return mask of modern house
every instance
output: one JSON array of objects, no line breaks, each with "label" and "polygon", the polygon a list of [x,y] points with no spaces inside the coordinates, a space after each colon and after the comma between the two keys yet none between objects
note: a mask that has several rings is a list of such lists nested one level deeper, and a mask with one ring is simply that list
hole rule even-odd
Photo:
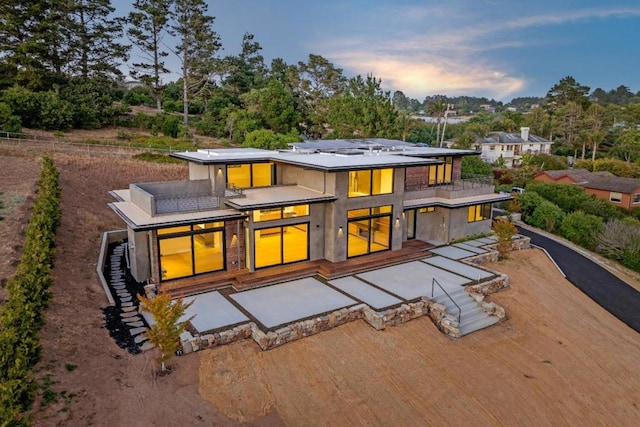
[{"label": "modern house", "polygon": [[117,201],[108,205],[127,225],[131,272],[138,282],[147,280],[160,287],[169,282],[200,275],[210,277],[227,272],[241,270],[250,273],[278,266],[320,260],[335,263],[388,251],[399,251],[407,241],[418,240],[435,244],[489,232],[491,227],[491,203],[511,199],[509,195],[495,194],[491,180],[461,180],[462,156],[477,155],[474,151],[421,147],[400,141],[381,139],[354,140],[311,141],[292,144],[288,150],[272,151],[250,148],[212,149],[175,153],[171,156],[188,161],[190,180],[131,184],[129,189],[111,191]]},{"label": "modern house", "polygon": [[534,176],[534,180],[545,182],[553,182],[580,185],[586,193],[594,195],[595,197],[609,201],[613,205],[628,210],[636,208],[640,208],[640,179],[618,177],[608,172],[590,172],[584,169],[577,169],[573,170],[566,170],[544,171],[539,173]]},{"label": "modern house", "polygon": [[520,133],[494,132],[489,133],[487,136],[476,141],[475,148],[481,152],[481,158],[487,163],[493,163],[502,158],[508,168],[521,165],[523,154],[550,154],[553,142],[529,133],[530,129],[527,127],[522,127]]}]

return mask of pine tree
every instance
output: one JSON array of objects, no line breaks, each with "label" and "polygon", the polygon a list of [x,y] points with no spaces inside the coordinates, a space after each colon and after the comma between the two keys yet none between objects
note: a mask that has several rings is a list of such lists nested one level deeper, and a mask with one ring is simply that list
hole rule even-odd
[{"label": "pine tree", "polygon": [[173,14],[172,34],[177,37],[179,42],[175,49],[175,53],[181,63],[181,74],[183,86],[183,124],[188,125],[189,104],[193,95],[197,94],[205,85],[214,71],[216,60],[215,55],[221,47],[220,38],[213,29],[214,17],[207,15],[208,5],[202,0],[175,0]]},{"label": "pine tree", "polygon": [[70,75],[79,75],[85,79],[94,76],[118,76],[122,74],[119,68],[120,63],[127,60],[129,47],[117,41],[122,34],[123,20],[118,18],[113,19],[109,17],[115,10],[110,0],[72,0],[68,18],[68,47],[70,54],[70,60],[68,66]]},{"label": "pine tree", "polygon": [[185,304],[181,297],[173,302],[168,294],[160,294],[151,299],[139,295],[138,298],[141,303],[141,310],[150,313],[153,317],[155,321],[146,334],[150,342],[156,346],[160,351],[160,355],[158,359],[161,367],[161,372],[166,372],[166,367],[165,363],[172,358],[179,347],[179,339],[180,335],[185,329],[186,323],[193,319],[193,316],[183,322],[178,323],[180,319],[193,302]]},{"label": "pine tree", "polygon": [[166,67],[164,60],[169,54],[163,47],[163,39],[168,29],[171,0],[136,0],[133,4],[134,11],[130,13],[128,18],[129,24],[127,34],[140,56],[141,60],[132,64],[133,68],[131,72],[132,77],[140,80],[146,85],[151,87],[158,111],[162,111],[162,92],[164,88],[162,76],[170,72]]}]

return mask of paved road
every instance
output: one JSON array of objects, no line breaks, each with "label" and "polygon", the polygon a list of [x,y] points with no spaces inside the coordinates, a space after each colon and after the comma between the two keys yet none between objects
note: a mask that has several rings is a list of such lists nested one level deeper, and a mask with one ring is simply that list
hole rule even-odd
[{"label": "paved road", "polygon": [[640,333],[640,293],[636,290],[599,265],[571,249],[537,233],[521,228],[518,233],[531,238],[532,244],[542,247],[548,252],[565,274],[568,280],[597,303],[634,330]]}]

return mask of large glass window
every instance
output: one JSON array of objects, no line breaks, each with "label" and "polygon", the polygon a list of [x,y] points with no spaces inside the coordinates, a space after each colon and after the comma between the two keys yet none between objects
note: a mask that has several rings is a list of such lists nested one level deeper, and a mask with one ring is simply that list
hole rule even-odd
[{"label": "large glass window", "polygon": [[227,177],[226,177],[228,186],[233,187],[243,188],[262,187],[274,185],[274,168],[273,163],[256,163],[252,164],[241,164],[227,165]]},{"label": "large glass window", "polygon": [[631,203],[637,204],[635,203],[640,203],[640,193],[638,193],[633,195],[633,202]]},{"label": "large glass window", "polygon": [[258,210],[253,211],[253,218],[254,222],[268,221],[306,216],[309,216],[309,204],[299,205],[281,207]]},{"label": "large glass window", "polygon": [[410,240],[415,239],[416,223],[416,209],[411,209],[406,211],[405,212],[405,217],[407,225],[407,240]]},{"label": "large glass window", "polygon": [[160,258],[161,280],[168,280],[221,270],[225,270],[225,256],[223,222],[214,222],[159,229],[157,232],[158,236],[158,245]]},{"label": "large glass window", "polygon": [[347,257],[353,257],[390,249],[391,239],[391,219],[392,205],[353,210],[347,212],[348,222]]},{"label": "large glass window", "polygon": [[491,219],[491,203],[486,203],[484,204],[473,205],[468,207],[468,221],[469,223],[481,221]]},{"label": "large glass window", "polygon": [[280,227],[276,227],[254,230],[255,256],[254,254],[255,268],[259,268],[302,261],[309,259],[309,254],[308,223]]},{"label": "large glass window", "polygon": [[359,197],[384,194],[391,194],[393,191],[393,169],[381,169],[354,171],[349,171],[349,180],[348,197]]},{"label": "large glass window", "polygon": [[450,183],[452,180],[452,175],[453,157],[449,156],[441,157],[437,158],[445,163],[442,164],[434,165],[429,165],[429,185],[436,185]]}]

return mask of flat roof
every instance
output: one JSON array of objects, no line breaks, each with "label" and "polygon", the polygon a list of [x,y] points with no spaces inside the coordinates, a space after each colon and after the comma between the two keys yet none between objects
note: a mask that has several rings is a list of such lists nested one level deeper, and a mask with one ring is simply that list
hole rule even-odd
[{"label": "flat roof", "polygon": [[252,210],[264,208],[316,203],[336,200],[337,197],[301,186],[295,185],[288,185],[284,186],[275,186],[260,188],[245,189],[242,194],[246,197],[230,199],[224,201],[227,205],[239,210]]},{"label": "flat roof", "polygon": [[279,162],[301,166],[306,168],[330,171],[341,171],[358,169],[417,166],[442,163],[436,157],[451,156],[479,155],[478,151],[428,147],[401,141],[374,138],[372,139],[342,140],[317,140],[290,144],[291,150],[272,151],[254,148],[204,149],[193,152],[187,152],[172,153],[171,156],[200,164],[228,164],[267,161]]},{"label": "flat roof", "polygon": [[155,229],[165,227],[176,226],[204,222],[222,221],[228,219],[245,217],[244,214],[233,209],[224,209],[190,212],[181,212],[151,216],[138,207],[134,203],[127,201],[109,203],[108,205],[132,230],[141,231]]},{"label": "flat roof", "polygon": [[462,207],[485,203],[492,203],[511,200],[514,197],[510,194],[503,194],[493,193],[491,194],[487,194],[451,199],[447,198],[435,197],[424,198],[420,199],[406,200],[403,203],[403,208],[408,209],[435,206],[440,206],[450,208]]}]

